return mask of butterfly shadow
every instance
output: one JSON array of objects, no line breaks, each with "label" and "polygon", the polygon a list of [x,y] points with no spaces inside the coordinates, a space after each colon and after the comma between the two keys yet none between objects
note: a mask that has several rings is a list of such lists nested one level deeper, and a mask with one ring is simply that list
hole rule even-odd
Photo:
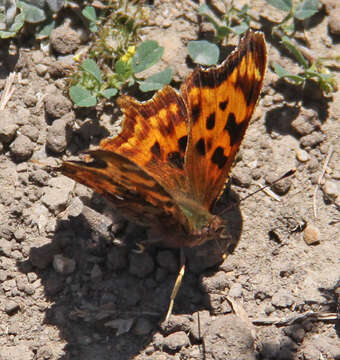
[{"label": "butterfly shadow", "polygon": [[[45,309],[45,322],[58,328],[61,338],[66,342],[65,353],[60,359],[78,358],[87,359],[99,358],[104,360],[113,358],[132,359],[150,344],[160,324],[164,319],[169,302],[169,298],[177,275],[179,263],[178,249],[170,249],[159,246],[150,246],[142,253],[137,252],[135,244],[148,239],[145,229],[125,222],[109,219],[105,214],[114,213],[107,201],[94,194],[85,204],[80,214],[65,216],[58,221],[56,232],[52,240],[42,239],[41,246],[31,247],[28,261],[18,261],[18,268],[24,273],[35,272],[43,286],[45,299],[52,305]],[[223,214],[232,242],[211,241],[198,247],[185,250],[188,265],[180,291],[176,299],[173,313],[191,317],[196,312],[203,309],[215,310],[210,294],[202,293],[200,284],[204,276],[210,276],[219,271],[223,253],[232,251],[241,235],[242,219],[238,207],[233,206],[230,212]],[[230,198],[235,203],[236,194],[228,190],[217,205],[216,209],[217,213],[230,205]]]}]

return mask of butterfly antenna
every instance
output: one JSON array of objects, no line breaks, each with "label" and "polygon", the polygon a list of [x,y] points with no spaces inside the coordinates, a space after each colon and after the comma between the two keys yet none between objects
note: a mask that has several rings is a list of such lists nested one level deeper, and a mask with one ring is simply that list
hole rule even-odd
[{"label": "butterfly antenna", "polygon": [[180,251],[181,266],[174,286],[170,297],[170,302],[167,314],[165,320],[166,321],[168,321],[172,313],[172,311],[175,299],[180,288],[185,271],[185,256],[183,248],[181,248]]},{"label": "butterfly antenna", "polygon": [[274,181],[269,184],[266,185],[253,192],[242,198],[238,200],[238,202],[229,206],[222,211],[218,215],[220,216],[229,211],[242,201],[243,201],[254,195],[259,192],[260,192],[269,187],[270,187],[280,181],[292,175],[296,172],[296,169],[291,169],[283,175]]}]

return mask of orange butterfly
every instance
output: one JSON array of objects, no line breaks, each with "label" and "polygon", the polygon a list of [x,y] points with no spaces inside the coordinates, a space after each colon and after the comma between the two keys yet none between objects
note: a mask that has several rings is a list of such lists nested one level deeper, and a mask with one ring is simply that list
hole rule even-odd
[{"label": "orange butterfly", "polygon": [[180,93],[169,86],[164,87],[150,101],[140,102],[129,96],[123,96],[118,99],[118,103],[125,116],[122,130],[118,136],[102,140],[98,149],[88,151],[91,161],[87,162],[73,161],[64,162],[60,169],[63,174],[89,187],[108,198],[122,214],[135,222],[152,228],[159,239],[168,246],[174,247],[195,246],[215,238],[223,238],[224,225],[220,217],[212,214],[211,210],[221,194],[256,105],[262,85],[266,67],[266,48],[263,33],[248,31],[235,50],[221,65],[207,69],[198,68],[193,71],[182,85]]}]

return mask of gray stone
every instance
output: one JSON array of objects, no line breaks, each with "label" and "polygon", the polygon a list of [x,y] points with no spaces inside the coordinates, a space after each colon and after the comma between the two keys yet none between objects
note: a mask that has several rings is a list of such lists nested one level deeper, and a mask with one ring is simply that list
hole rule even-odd
[{"label": "gray stone", "polygon": [[186,347],[190,345],[190,343],[189,339],[187,335],[184,331],[181,331],[174,333],[164,338],[163,345],[165,349],[172,352],[177,351],[184,347]]},{"label": "gray stone", "polygon": [[20,305],[16,302],[12,300],[7,300],[4,305],[4,309],[7,314],[9,315],[13,315],[14,314],[20,309]]},{"label": "gray stone", "polygon": [[138,318],[135,324],[133,329],[133,333],[137,335],[142,336],[149,334],[152,330],[153,329],[153,325],[148,319],[142,318]]},{"label": "gray stone", "polygon": [[65,257],[60,254],[58,254],[53,256],[53,266],[56,272],[57,272],[64,275],[68,275],[74,272],[76,265],[75,261],[76,260]]},{"label": "gray stone", "polygon": [[18,126],[16,122],[16,115],[12,112],[6,109],[2,110],[0,110],[0,142],[7,144],[11,142],[14,139]]},{"label": "gray stone", "polygon": [[1,346],[0,351],[0,359],[3,360],[33,360],[35,357],[35,355],[28,345],[21,344],[17,344],[19,345],[7,346]]},{"label": "gray stone", "polygon": [[21,134],[26,136],[31,140],[34,142],[35,142],[38,140],[39,136],[39,131],[35,126],[29,125],[25,125],[19,129]]},{"label": "gray stone", "polygon": [[81,42],[80,34],[71,28],[70,24],[66,23],[56,28],[50,33],[50,42],[51,46],[57,53],[62,54],[69,54],[74,52],[80,46]]},{"label": "gray stone", "polygon": [[34,143],[26,136],[21,134],[16,137],[16,139],[11,143],[10,148],[10,152],[14,159],[18,161],[23,161],[27,160],[32,156],[34,148]]},{"label": "gray stone", "polygon": [[296,152],[296,157],[299,161],[305,163],[303,162],[307,162],[310,158],[309,153],[302,149],[297,149]]},{"label": "gray stone", "polygon": [[294,299],[292,295],[286,290],[285,289],[281,289],[276,293],[274,294],[271,301],[274,306],[277,307],[282,308],[289,307],[294,303]]},{"label": "gray stone", "polygon": [[3,238],[0,238],[0,254],[7,256],[7,257],[11,257],[12,249],[12,243],[9,241]]},{"label": "gray stone", "polygon": [[178,262],[175,255],[172,251],[168,250],[166,250],[158,252],[156,260],[159,266],[166,269],[167,270],[171,273],[176,273],[179,271]]},{"label": "gray stone", "polygon": [[252,178],[250,174],[249,169],[238,167],[237,167],[233,169],[232,174],[232,179],[234,184],[241,187],[247,188],[250,186],[252,182]]},{"label": "gray stone", "polygon": [[44,194],[42,198],[41,199],[42,203],[48,207],[50,211],[56,214],[65,209],[69,198],[69,193],[62,189],[59,189],[46,187],[44,190]]},{"label": "gray stone", "polygon": [[51,126],[49,127],[47,132],[46,147],[50,150],[56,153],[61,153],[66,149],[69,130],[69,120],[68,116],[63,116],[62,118],[55,120]]},{"label": "gray stone", "polygon": [[320,230],[316,226],[312,224],[308,224],[304,230],[303,235],[304,241],[309,245],[318,244],[320,241]]},{"label": "gray stone", "polygon": [[37,170],[30,173],[29,176],[29,180],[38,185],[46,185],[49,175],[45,170],[41,169],[37,169]]},{"label": "gray stone", "polygon": [[44,99],[45,109],[47,115],[54,119],[56,118],[60,118],[67,114],[69,114],[72,108],[72,104],[70,100],[55,90],[51,90],[46,96]]},{"label": "gray stone", "polygon": [[316,132],[311,133],[300,138],[300,143],[302,147],[307,148],[312,148],[316,146],[325,140],[325,136],[323,133],[314,131]]},{"label": "gray stone", "polygon": [[191,327],[191,317],[187,315],[171,315],[168,321],[163,321],[160,326],[162,333],[162,334],[167,335],[180,331],[189,332]]},{"label": "gray stone", "polygon": [[338,183],[334,181],[327,180],[322,187],[324,194],[327,198],[328,200],[335,201],[338,196],[340,196],[340,191]]},{"label": "gray stone", "polygon": [[127,267],[128,265],[127,249],[124,247],[112,247],[107,255],[107,265],[108,269],[112,271],[116,271],[121,270]]},{"label": "gray stone", "polygon": [[[290,178],[286,178],[274,183],[271,187],[271,188],[276,194],[281,195],[285,195],[289,190],[291,186],[292,182]],[[267,184],[270,184],[276,181],[279,177],[276,173],[270,173],[266,176],[266,180]]]},{"label": "gray stone", "polygon": [[338,7],[332,10],[329,15],[328,22],[329,32],[334,35],[340,35],[340,24],[339,20],[340,16],[340,7]]},{"label": "gray stone", "polygon": [[134,275],[140,278],[143,278],[149,275],[154,269],[154,263],[152,257],[147,253],[145,252],[137,254],[138,253],[130,253],[129,256],[130,265],[129,266],[129,270],[130,274]]},{"label": "gray stone", "polygon": [[203,292],[208,293],[216,291],[220,291],[225,289],[228,287],[229,283],[228,279],[224,271],[220,271],[215,274],[211,276],[207,275],[202,276],[201,279],[201,287]]},{"label": "gray stone", "polygon": [[224,360],[228,359],[247,360],[255,360],[256,358],[254,350],[254,340],[248,327],[247,324],[238,317],[234,315],[229,315],[227,316],[221,316],[212,322],[204,332],[203,339],[207,359]]},{"label": "gray stone", "polygon": [[234,298],[238,298],[242,296],[242,288],[241,284],[237,283],[236,283],[232,285],[229,291],[229,293],[228,295]]}]

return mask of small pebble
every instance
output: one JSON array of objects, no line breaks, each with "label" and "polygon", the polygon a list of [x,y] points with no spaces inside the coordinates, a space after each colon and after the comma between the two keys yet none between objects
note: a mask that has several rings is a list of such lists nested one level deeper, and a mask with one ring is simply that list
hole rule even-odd
[{"label": "small pebble", "polygon": [[340,194],[340,190],[338,185],[336,182],[327,180],[324,184],[322,188],[323,191],[325,196],[330,200],[334,201]]},{"label": "small pebble", "polygon": [[15,301],[9,300],[5,303],[5,311],[8,315],[12,315],[17,312],[20,308],[19,303],[18,305]]},{"label": "small pebble", "polygon": [[339,20],[340,16],[340,7],[333,9],[330,13],[328,21],[329,32],[334,35],[340,35],[340,24]]},{"label": "small pebble", "polygon": [[293,305],[294,301],[293,297],[290,292],[289,292],[285,289],[281,289],[273,295],[271,302],[275,307],[282,308],[291,307],[289,306]]},{"label": "small pebble", "polygon": [[190,343],[189,339],[187,335],[184,331],[180,331],[175,333],[174,333],[164,338],[164,348],[170,351],[176,351],[184,347],[186,347],[190,345]]},{"label": "small pebble", "polygon": [[130,263],[129,268],[129,273],[140,278],[143,278],[153,272],[154,268],[154,263],[152,258],[148,253],[144,252],[139,254],[135,253],[130,253],[129,256]]},{"label": "small pebble", "polygon": [[228,295],[234,298],[238,298],[242,296],[242,288],[241,284],[237,283],[236,283],[232,285],[229,291],[229,293]]},{"label": "small pebble", "polygon": [[54,256],[53,261],[53,266],[56,272],[66,275],[71,274],[75,269],[76,264],[74,260],[65,257],[60,254],[58,254]]},{"label": "small pebble", "polygon": [[21,134],[16,137],[16,138],[12,143],[10,146],[10,152],[13,157],[18,161],[23,161],[28,160],[31,156],[33,152],[34,148],[34,143],[26,136]]},{"label": "small pebble", "polygon": [[153,327],[152,323],[147,319],[143,318],[139,318],[136,322],[133,329],[134,334],[141,336],[142,336],[146,335],[150,333]]},{"label": "small pebble", "polygon": [[[284,195],[288,192],[290,188],[292,183],[290,178],[286,178],[274,183],[271,187],[271,188],[276,194],[280,195]],[[280,176],[274,173],[269,173],[266,177],[266,183],[269,184],[270,184],[276,181],[279,177]]]},{"label": "small pebble", "polygon": [[314,225],[312,224],[308,224],[305,229],[303,235],[304,241],[305,241],[307,245],[318,244],[320,241],[320,232],[318,228]]},{"label": "small pebble", "polygon": [[296,157],[299,161],[305,163],[303,162],[307,162],[310,158],[310,157],[307,151],[306,151],[302,149],[297,149],[296,152]]},{"label": "small pebble", "polygon": [[94,281],[100,281],[102,279],[102,275],[103,275],[102,271],[99,265],[97,264],[95,264],[92,269],[91,272],[90,277],[91,275],[91,280]]}]

